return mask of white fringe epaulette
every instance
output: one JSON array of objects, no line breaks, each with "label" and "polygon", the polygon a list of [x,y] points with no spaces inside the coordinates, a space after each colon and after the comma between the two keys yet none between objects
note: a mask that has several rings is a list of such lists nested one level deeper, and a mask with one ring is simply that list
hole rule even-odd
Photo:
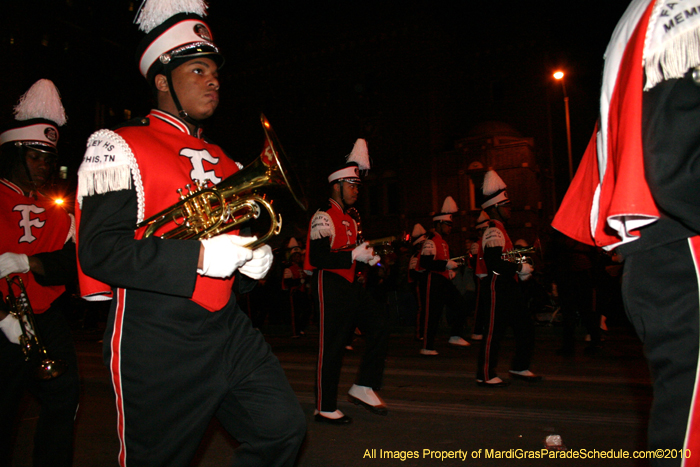
[{"label": "white fringe epaulette", "polygon": [[437,251],[435,243],[433,240],[426,240],[423,244],[421,251],[421,255],[430,256],[435,256],[437,253]]},{"label": "white fringe epaulette", "polygon": [[132,181],[137,194],[138,209],[137,214],[137,222],[144,220],[145,202],[143,186],[138,165],[131,149],[126,141],[116,133],[110,130],[103,129],[93,133],[88,140],[86,152],[78,172],[78,179],[77,200],[81,208],[83,197],[117,191],[131,189]]},{"label": "white fringe epaulette", "polygon": [[192,13],[204,17],[208,6],[204,0],[144,0],[134,22],[139,25],[139,29],[147,34],[152,30],[174,15],[182,13]]},{"label": "white fringe epaulette", "polygon": [[65,110],[62,104],[59,92],[53,82],[47,79],[42,79],[34,83],[26,93],[22,95],[18,103],[14,108],[15,119],[19,121],[23,121],[35,118],[43,118],[51,121],[55,123],[59,126],[63,126],[67,120]]},{"label": "white fringe epaulette", "polygon": [[317,211],[312,219],[309,234],[311,240],[316,240],[322,238],[331,237],[331,243],[334,235],[334,224],[329,214],[324,211]]},{"label": "white fringe epaulette", "polygon": [[[646,78],[644,91],[648,91],[661,82],[669,79],[682,78],[689,69],[700,66],[700,13],[697,6],[693,5],[690,10],[683,8],[685,4],[674,1],[666,0],[657,2],[652,13],[646,33],[644,51],[643,62]],[[681,20],[676,19],[681,14]]]},{"label": "white fringe epaulette", "polygon": [[484,248],[491,247],[505,247],[505,238],[502,231],[496,227],[488,227],[484,232],[482,239],[482,244]]}]

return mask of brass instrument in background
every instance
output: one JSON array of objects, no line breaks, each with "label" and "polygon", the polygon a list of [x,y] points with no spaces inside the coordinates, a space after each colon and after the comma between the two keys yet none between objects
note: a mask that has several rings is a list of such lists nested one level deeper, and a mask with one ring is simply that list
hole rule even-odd
[{"label": "brass instrument in background", "polygon": [[454,261],[456,263],[460,266],[464,265],[471,259],[473,255],[471,253],[466,255],[450,258],[450,261]]},{"label": "brass instrument in background", "polygon": [[397,240],[397,236],[391,236],[370,240],[363,239],[362,224],[359,212],[355,207],[351,207],[346,210],[347,214],[355,220],[357,227],[356,243],[335,251],[345,250],[349,248],[354,248],[365,242],[368,242],[370,247],[374,249],[375,254],[380,256],[392,253],[393,249],[392,243]]},{"label": "brass instrument in background", "polygon": [[[8,286],[8,295],[3,300],[3,305],[8,313],[12,315],[19,321],[22,333],[19,337],[19,344],[25,357],[25,361],[39,359],[39,364],[34,373],[34,377],[41,380],[48,380],[59,376],[67,369],[67,365],[64,361],[50,359],[36,329],[33,310],[29,301],[22,278],[18,276],[9,277],[9,274],[6,278]],[[19,292],[15,293],[14,288],[18,288]]]},{"label": "brass instrument in background", "polygon": [[[265,191],[277,187],[286,188],[298,206],[305,211],[307,206],[301,187],[292,171],[282,148],[268,120],[261,114],[261,121],[265,135],[265,143],[262,153],[251,164],[220,182],[213,187],[207,187],[203,184],[187,185],[188,194],[183,194],[181,189],[177,189],[181,200],[169,208],[137,224],[137,229],[147,225],[143,238],[155,235],[170,239],[197,239],[208,238],[224,233],[260,216],[262,207],[268,212],[270,219],[270,226],[267,232],[254,241],[244,246],[253,249],[266,242],[272,236],[280,233],[282,225],[282,215],[275,212],[271,200],[267,199]],[[172,222],[177,226],[163,232],[161,228]]]},{"label": "brass instrument in background", "polygon": [[533,263],[532,259],[528,255],[536,253],[537,249],[533,246],[534,247],[519,248],[515,248],[507,252],[502,253],[501,257],[503,260],[519,264],[527,262],[527,263],[532,265]]}]

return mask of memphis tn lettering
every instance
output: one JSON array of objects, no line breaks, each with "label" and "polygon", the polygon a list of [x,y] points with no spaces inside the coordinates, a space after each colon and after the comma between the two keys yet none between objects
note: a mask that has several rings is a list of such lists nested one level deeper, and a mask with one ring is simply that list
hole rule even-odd
[{"label": "memphis tn lettering", "polygon": [[667,9],[663,9],[660,14],[660,21],[664,21],[661,18],[669,18],[664,24],[664,32],[667,33],[673,30],[675,26],[680,24],[692,17],[700,14],[700,6],[693,6],[689,8],[683,8],[685,7],[678,4],[681,2],[675,3],[670,3],[666,4]]},{"label": "memphis tn lettering", "polygon": [[86,155],[83,159],[84,162],[92,163],[109,162],[113,162],[117,159],[114,155],[110,155],[109,154],[105,155],[98,155],[88,156]]}]

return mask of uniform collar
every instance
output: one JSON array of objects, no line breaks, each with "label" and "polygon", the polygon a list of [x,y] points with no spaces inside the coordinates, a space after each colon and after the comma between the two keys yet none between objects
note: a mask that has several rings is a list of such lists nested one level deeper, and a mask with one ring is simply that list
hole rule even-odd
[{"label": "uniform collar", "polygon": [[170,125],[183,133],[184,133],[197,138],[200,139],[202,138],[202,132],[203,132],[201,128],[196,128],[196,134],[191,135],[188,127],[183,120],[169,113],[159,109],[152,109],[149,116],[156,118]]},{"label": "uniform collar", "polygon": [[[19,186],[12,182],[6,179],[0,179],[0,183],[1,183],[6,186],[10,189],[16,192],[21,195],[26,196],[24,192]],[[32,193],[30,193],[31,197]]]}]

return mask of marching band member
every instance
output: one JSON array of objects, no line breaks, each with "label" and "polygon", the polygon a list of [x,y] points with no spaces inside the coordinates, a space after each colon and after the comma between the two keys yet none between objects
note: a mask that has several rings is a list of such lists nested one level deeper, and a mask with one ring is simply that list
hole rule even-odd
[{"label": "marching band member", "polygon": [[[700,59],[697,49],[700,21],[695,5],[663,0],[634,0],[629,5],[614,31],[605,54],[600,104],[600,117],[574,179],[552,224],[556,229],[580,242],[610,250],[616,249],[625,257],[622,293],[628,315],[643,343],[653,379],[654,396],[648,430],[649,450],[683,449],[693,454],[700,451],[698,372],[700,332],[698,278],[698,258],[700,254],[700,206],[697,194],[699,171]],[[652,466],[697,466],[697,459],[653,459]]]},{"label": "marching band member", "polygon": [[66,116],[57,90],[50,80],[39,80],[28,90],[15,108],[16,122],[14,126],[0,134],[0,205],[3,213],[0,219],[0,291],[4,298],[8,293],[8,284],[4,277],[19,275],[24,284],[29,301],[35,315],[36,333],[50,358],[66,364],[63,373],[48,379],[37,379],[34,374],[39,362],[33,357],[27,362],[20,346],[21,325],[17,319],[0,308],[0,400],[0,466],[9,466],[13,438],[12,431],[22,395],[25,388],[39,400],[41,408],[34,438],[33,466],[72,466],[74,426],[80,391],[77,358],[70,327],[61,308],[59,297],[65,293],[65,285],[77,280],[74,237],[75,225],[74,217],[43,193],[42,189],[50,182],[57,160],[58,127],[65,124]]},{"label": "marching band member", "polygon": [[302,251],[294,237],[292,237],[287,244],[285,253],[286,259],[286,264],[283,272],[282,285],[282,289],[286,296],[289,305],[290,317],[293,338],[298,338],[304,335],[310,318],[310,305],[308,291],[308,274],[303,268],[303,256]]},{"label": "marching band member", "polygon": [[425,229],[420,223],[415,224],[411,235],[412,249],[412,253],[409,261],[407,278],[410,290],[416,300],[417,305],[416,322],[416,340],[423,340],[423,336],[424,332],[421,318],[422,314],[422,302],[419,285],[424,271],[418,271],[418,264],[423,243],[427,237],[427,233]]},{"label": "marching band member", "polygon": [[505,224],[510,218],[511,210],[505,184],[495,171],[490,170],[485,174],[482,192],[484,200],[481,205],[488,215],[490,219],[481,239],[479,257],[484,259],[482,267],[476,266],[478,275],[485,265],[487,276],[482,279],[480,297],[482,310],[486,313],[484,333],[478,359],[476,379],[478,385],[488,387],[503,387],[510,384],[498,377],[496,370],[501,340],[508,325],[512,327],[516,340],[516,350],[509,372],[511,377],[532,382],[540,381],[542,377],[532,373],[529,369],[534,348],[534,325],[529,313],[518,280],[530,280],[533,270],[532,266],[526,262],[518,264],[502,259],[502,254],[513,249],[513,245],[505,229]]},{"label": "marching band member", "polygon": [[188,466],[213,416],[240,443],[234,454],[235,466],[292,466],[305,433],[305,418],[298,401],[269,346],[238,305],[232,287],[244,293],[268,273],[273,253],[267,244],[254,250],[243,247],[253,239],[237,231],[202,240],[168,240],[155,236],[143,238],[144,228],[135,229],[136,224],[179,201],[178,188],[197,182],[213,185],[239,170],[240,165],[202,135],[202,122],[214,113],[219,103],[219,69],[224,61],[204,20],[206,4],[200,0],[174,2],[147,0],[137,15],[137,22],[146,34],[138,49],[139,68],[157,99],[157,107],[144,118],[136,119],[115,130],[100,130],[92,135],[79,172],[78,201],[80,208],[78,240],[81,286],[83,294],[114,293],[104,340],[104,357],[115,389],[120,445],[119,462],[120,466]]},{"label": "marching band member", "polygon": [[387,415],[387,407],[376,391],[381,388],[389,337],[387,312],[371,296],[356,277],[357,261],[374,266],[380,259],[366,242],[357,246],[358,230],[356,220],[346,212],[356,203],[361,182],[360,171],[370,169],[366,141],[358,139],[344,166],[330,174],[328,178],[331,193],[328,207],[317,211],[311,219],[307,241],[305,269],[314,271],[314,294],[319,315],[319,350],[316,387],[316,402],[315,421],[333,424],[348,424],[353,420],[337,409],[337,394],[344,349],[353,331],[358,328],[366,339],[366,349],[361,362],[356,382],[350,389],[348,395],[349,400],[366,408],[374,414]]},{"label": "marching band member", "polygon": [[454,270],[459,266],[456,262],[450,259],[449,246],[443,237],[447,236],[452,232],[453,214],[458,211],[457,205],[449,195],[444,201],[441,212],[433,217],[435,230],[428,235],[422,246],[417,270],[427,272],[421,276],[420,286],[420,294],[423,299],[421,310],[421,317],[423,333],[423,346],[420,351],[420,355],[434,356],[439,354],[435,349],[435,340],[443,308],[447,305],[451,324],[450,336],[448,343],[452,345],[465,347],[471,345],[461,336],[466,319],[467,304],[464,298],[459,292],[452,281]]}]

